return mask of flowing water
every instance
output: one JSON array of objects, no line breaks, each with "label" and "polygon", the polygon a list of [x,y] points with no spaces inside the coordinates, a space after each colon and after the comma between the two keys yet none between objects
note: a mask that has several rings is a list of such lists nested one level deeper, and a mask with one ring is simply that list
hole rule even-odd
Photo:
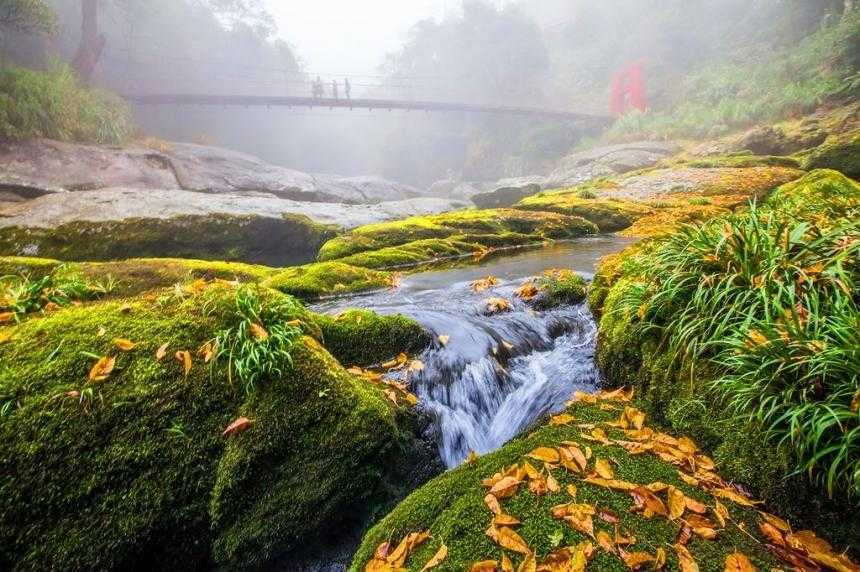
[{"label": "flowing water", "polygon": [[[497,449],[544,414],[560,411],[574,390],[593,390],[599,381],[594,359],[596,325],[586,304],[559,307],[543,312],[535,311],[513,295],[513,291],[528,278],[550,268],[570,268],[591,279],[597,261],[604,255],[620,250],[628,241],[618,237],[593,237],[487,262],[477,266],[420,273],[408,276],[396,290],[325,302],[315,306],[317,311],[336,313],[348,307],[367,308],[382,314],[404,314],[414,319],[436,336],[437,341],[420,356],[424,370],[410,375],[412,390],[418,397],[420,407],[431,415],[435,426],[441,458],[449,468],[463,462],[470,450],[483,454]],[[513,301],[512,311],[487,316],[482,302],[489,297],[501,297]],[[477,294],[470,286],[472,281],[489,275],[497,276],[501,283],[495,287]],[[449,336],[443,345],[438,336]]]}]

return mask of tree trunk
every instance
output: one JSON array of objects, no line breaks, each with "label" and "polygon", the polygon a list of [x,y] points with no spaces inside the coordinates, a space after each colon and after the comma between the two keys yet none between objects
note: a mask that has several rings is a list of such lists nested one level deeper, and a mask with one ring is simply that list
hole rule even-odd
[{"label": "tree trunk", "polygon": [[72,64],[79,76],[84,82],[89,83],[93,73],[101,57],[105,44],[105,36],[99,32],[99,0],[81,0],[82,11],[81,30],[81,37],[78,49]]}]

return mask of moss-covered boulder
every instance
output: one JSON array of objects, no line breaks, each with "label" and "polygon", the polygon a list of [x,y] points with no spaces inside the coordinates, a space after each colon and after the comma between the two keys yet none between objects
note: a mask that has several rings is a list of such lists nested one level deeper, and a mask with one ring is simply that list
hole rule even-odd
[{"label": "moss-covered boulder", "polygon": [[98,261],[153,257],[168,257],[247,262],[281,266],[312,261],[323,242],[335,236],[334,228],[316,223],[304,215],[285,215],[279,218],[215,214],[179,216],[168,218],[142,218],[95,222],[79,221],[66,223],[53,227],[21,226],[0,226],[0,255],[35,255],[70,261]]},{"label": "moss-covered boulder", "polygon": [[578,189],[561,190],[545,192],[525,199],[516,204],[514,208],[532,211],[546,211],[581,217],[595,224],[601,232],[607,233],[614,232],[628,228],[638,219],[654,212],[654,209],[643,203],[628,200],[605,198],[598,198]]},{"label": "moss-covered boulder", "polygon": [[547,309],[565,305],[574,305],[585,301],[588,286],[584,278],[571,269],[549,269],[536,278],[535,283],[537,294],[532,300],[532,305],[539,309]]},{"label": "moss-covered boulder", "polygon": [[[480,570],[517,569],[531,552],[539,565],[555,558],[559,570],[586,569],[623,572],[632,568],[634,559],[661,558],[668,570],[689,569],[679,567],[679,554],[686,551],[704,572],[722,572],[730,555],[741,552],[760,571],[786,565],[765,547],[769,539],[759,531],[759,524],[768,522],[747,497],[713,472],[711,462],[690,439],[663,433],[632,402],[585,398],[527,435],[516,439],[495,452],[478,458],[440,476],[415,491],[367,533],[349,570],[361,572],[382,543],[390,542],[389,554],[407,534],[428,532],[430,536],[408,550],[403,569],[418,572],[445,545],[447,553],[436,569],[441,572],[472,570],[475,563],[495,561]],[[579,568],[572,561],[578,547],[584,548]],[[510,569],[501,564],[506,558],[514,564]]]},{"label": "moss-covered boulder", "polygon": [[860,129],[849,133],[832,136],[821,145],[805,155],[802,162],[803,168],[808,170],[819,169],[830,169],[835,170],[855,179],[860,178]]},{"label": "moss-covered boulder", "polygon": [[367,310],[351,309],[334,316],[319,315],[314,318],[320,328],[326,348],[346,366],[367,366],[382,363],[402,352],[408,354],[420,352],[432,342],[430,335],[413,320],[400,315],[390,316],[382,316]]},{"label": "moss-covered boulder", "polygon": [[[726,476],[754,488],[764,499],[802,521],[813,522],[842,543],[857,544],[858,523],[854,511],[827,497],[843,495],[854,486],[849,475],[833,480],[821,475],[826,463],[835,463],[831,476],[839,473],[839,461],[824,450],[811,467],[806,465],[813,448],[802,448],[795,439],[809,431],[808,417],[799,416],[793,438],[779,438],[787,431],[781,420],[771,417],[766,425],[742,403],[764,407],[763,400],[779,395],[781,408],[811,416],[850,411],[851,378],[842,367],[856,359],[855,341],[856,305],[845,293],[857,280],[856,223],[860,209],[860,185],[835,171],[819,170],[775,190],[756,211],[743,211],[702,226],[643,242],[601,262],[588,298],[599,321],[597,363],[609,383],[636,386],[648,411],[660,421],[689,434],[710,451]],[[805,383],[791,367],[778,374],[779,385],[766,388],[773,363],[807,364],[825,373],[829,389],[800,396],[796,393]],[[840,430],[819,425],[821,442],[848,444],[853,418]],[[826,348],[835,360],[820,363],[817,348]],[[802,317],[790,328],[788,319],[798,311]],[[821,267],[821,278],[808,278]],[[790,292],[781,288],[788,283],[795,284]]]},{"label": "moss-covered boulder", "polygon": [[313,300],[328,296],[381,289],[393,286],[395,282],[395,275],[388,272],[374,270],[337,262],[322,262],[284,269],[266,280],[263,285],[306,300]]},{"label": "moss-covered boulder", "polygon": [[[255,567],[335,527],[343,518],[365,513],[396,490],[398,471],[409,471],[406,451],[413,437],[396,422],[403,414],[378,388],[348,373],[320,342],[325,339],[311,314],[291,298],[271,290],[214,282],[147,297],[95,303],[63,309],[0,332],[0,569],[84,569],[232,567]],[[386,355],[416,347],[412,339],[388,337]],[[230,329],[245,342],[213,348],[210,341]],[[289,362],[276,346],[289,333]],[[248,384],[242,371],[268,372]],[[363,340],[362,323],[352,323],[353,335]],[[226,428],[242,417],[237,431],[223,435]]]},{"label": "moss-covered boulder", "polygon": [[[320,250],[319,261],[337,260],[357,266],[379,268],[430,261],[439,258],[476,253],[492,248],[539,243],[546,240],[575,238],[597,232],[595,226],[581,218],[546,212],[531,212],[507,209],[461,211],[437,215],[413,217],[400,221],[366,225],[327,242]],[[373,255],[366,260],[356,255]]]}]

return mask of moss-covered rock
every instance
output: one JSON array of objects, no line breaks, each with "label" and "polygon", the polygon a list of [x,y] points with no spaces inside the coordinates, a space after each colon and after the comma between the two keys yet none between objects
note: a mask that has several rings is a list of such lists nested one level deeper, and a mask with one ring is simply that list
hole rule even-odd
[{"label": "moss-covered rock", "polygon": [[318,299],[326,296],[374,290],[390,287],[394,284],[395,277],[392,273],[354,266],[338,262],[322,262],[284,269],[265,281],[264,285],[294,296],[308,300]]},{"label": "moss-covered rock", "polygon": [[[319,261],[337,260],[357,266],[376,268],[426,261],[446,256],[454,256],[479,251],[483,247],[515,246],[555,239],[575,238],[596,232],[594,225],[580,218],[545,212],[529,212],[510,209],[460,211],[438,215],[412,217],[401,221],[374,224],[361,227],[327,242],[320,250]],[[370,265],[354,256],[361,253],[376,254]]]},{"label": "moss-covered rock", "polygon": [[539,293],[533,300],[533,304],[536,308],[543,309],[551,308],[563,305],[577,305],[586,299],[587,283],[578,273],[568,269],[549,269],[536,279],[536,283]]},{"label": "moss-covered rock", "polygon": [[431,337],[416,321],[400,315],[382,316],[366,310],[352,309],[335,316],[318,315],[315,320],[321,329],[326,348],[346,366],[367,366],[381,363],[402,353],[410,354],[419,352],[431,344]]},{"label": "moss-covered rock", "polygon": [[[513,527],[540,561],[555,549],[590,541],[594,546],[595,554],[587,569],[624,571],[628,569],[619,556],[604,549],[591,537],[552,515],[552,507],[573,502],[596,508],[593,524],[595,534],[605,532],[611,540],[616,537],[615,522],[623,535],[635,537],[632,544],[623,547],[627,553],[644,552],[653,556],[660,548],[667,553],[667,569],[678,570],[678,560],[672,547],[678,538],[680,523],[663,516],[646,517],[633,510],[635,502],[628,491],[611,489],[584,481],[583,477],[594,472],[597,459],[605,460],[615,479],[638,485],[654,485],[660,497],[665,498],[665,485],[673,486],[687,497],[710,507],[721,501],[732,519],[718,529],[715,540],[706,540],[695,535],[686,546],[702,571],[723,572],[728,555],[736,551],[744,553],[758,569],[771,569],[780,564],[767,549],[758,527],[761,518],[756,510],[718,496],[681,478],[683,469],[646,451],[634,455],[612,441],[629,442],[630,438],[616,427],[625,404],[590,404],[581,402],[571,405],[565,413],[573,417],[544,425],[525,436],[516,439],[499,450],[437,477],[408,497],[367,533],[352,563],[351,572],[360,572],[381,543],[388,541],[393,546],[409,532],[429,531],[432,537],[412,553],[406,562],[406,569],[418,571],[444,543],[448,550],[447,557],[435,571],[468,571],[474,563],[487,560],[501,562],[503,552],[517,565],[523,556],[499,547],[487,534],[493,515],[484,499],[488,489],[480,482],[514,465],[528,462],[543,475],[552,474],[559,486],[556,492],[536,494],[529,484],[523,483],[512,497],[499,499],[502,511],[521,522]],[[585,472],[577,474],[555,464],[545,465],[527,455],[539,447],[561,447],[572,442],[590,454]],[[588,435],[592,429],[594,423],[605,432],[607,440],[602,442]],[[706,518],[713,520],[713,508],[706,508]],[[575,497],[568,492],[568,486],[575,486]],[[646,427],[659,428],[646,419]]]},{"label": "moss-covered rock", "polygon": [[[227,567],[257,566],[367,508],[385,496],[397,470],[409,471],[404,449],[411,435],[397,427],[398,411],[379,389],[348,373],[312,336],[295,338],[291,363],[278,364],[282,374],[259,381],[246,392],[228,372],[226,356],[206,364],[198,351],[222,329],[238,325],[237,288],[220,282],[175,293],[72,307],[6,329],[0,347],[0,569],[44,569],[191,568],[212,563]],[[266,313],[264,328],[294,320],[312,322],[314,318],[300,304],[273,290],[259,289],[260,301],[278,317]],[[97,356],[115,357],[115,366],[103,380],[90,379]],[[225,438],[221,433],[233,420],[243,416],[253,420],[248,430]],[[173,353],[188,350],[193,365],[187,374]],[[130,351],[120,351],[112,340],[125,337],[137,345]],[[168,342],[168,357],[158,361],[155,349]],[[364,340],[361,323],[354,323],[352,335]]]},{"label": "moss-covered rock", "polygon": [[23,275],[34,278],[40,278],[49,274],[64,263],[60,261],[51,259],[31,257],[0,256],[0,276],[4,276]]},{"label": "moss-covered rock", "polygon": [[855,179],[860,178],[860,130],[831,137],[821,145],[804,156],[802,163],[803,168],[808,170],[819,169],[830,169],[835,170]]},{"label": "moss-covered rock", "polygon": [[251,216],[210,215],[206,216],[180,216],[164,219],[146,218],[96,222],[81,221],[63,224],[53,228],[29,227],[0,227],[0,253],[7,255],[36,255],[70,261],[89,261],[122,260],[130,258],[167,257],[250,262],[280,266],[312,261],[322,243],[335,235],[333,228],[313,222],[306,216],[288,215],[278,218]]},{"label": "moss-covered rock", "polygon": [[[658,420],[691,435],[712,453],[726,476],[752,487],[766,500],[781,508],[783,512],[808,523],[814,523],[840,542],[854,544],[858,543],[856,517],[837,502],[830,501],[818,486],[810,483],[806,476],[796,474],[786,445],[763,438],[763,429],[730,414],[713,389],[712,382],[719,377],[716,364],[706,359],[698,359],[694,365],[682,354],[673,354],[665,342],[674,332],[656,326],[648,328],[639,327],[648,308],[645,297],[659,287],[660,276],[654,274],[653,252],[661,245],[661,238],[655,238],[629,248],[602,261],[590,290],[589,299],[593,311],[599,318],[597,361],[602,373],[610,383],[635,387],[642,399],[643,407]],[[818,170],[779,188],[769,196],[759,211],[765,217],[771,212],[805,222],[818,230],[857,219],[860,206],[860,185],[835,171]]]},{"label": "moss-covered rock", "polygon": [[606,198],[583,197],[582,192],[574,188],[566,190],[545,192],[525,199],[516,204],[514,208],[532,211],[545,211],[581,217],[595,224],[604,233],[614,232],[628,228],[638,219],[648,214],[653,213],[653,209],[642,203],[628,200],[614,200]]}]

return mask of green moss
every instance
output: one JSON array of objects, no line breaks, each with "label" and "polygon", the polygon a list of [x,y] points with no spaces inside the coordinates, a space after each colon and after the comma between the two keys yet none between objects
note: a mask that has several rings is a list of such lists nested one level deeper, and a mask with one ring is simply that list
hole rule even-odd
[{"label": "green moss", "polygon": [[781,167],[793,169],[801,169],[801,163],[798,159],[790,157],[766,155],[736,154],[737,155],[719,156],[711,156],[704,158],[683,159],[672,163],[675,165],[697,168],[741,168],[764,167]]},{"label": "green moss", "polygon": [[38,255],[69,261],[89,261],[122,260],[129,258],[169,257],[266,263],[276,266],[312,261],[320,246],[335,234],[332,228],[315,223],[305,216],[286,215],[280,219],[252,216],[208,215],[204,216],[180,216],[167,219],[127,219],[122,221],[92,222],[81,221],[63,224],[51,229],[11,227],[0,228],[0,252],[7,254],[21,254],[37,251]]},{"label": "green moss", "polygon": [[582,196],[583,191],[573,189],[562,192],[543,193],[520,201],[514,208],[532,211],[545,211],[581,217],[595,224],[602,233],[615,232],[629,227],[638,219],[652,212],[651,208],[638,202],[621,200],[598,199],[588,195]]},{"label": "green moss", "polygon": [[308,300],[317,299],[326,296],[380,289],[392,286],[394,277],[391,273],[362,268],[338,262],[324,262],[289,268],[279,272],[264,282],[265,286]]},{"label": "green moss", "polygon": [[[382,252],[385,258],[391,258],[391,265],[378,261],[366,267],[377,268],[393,265],[415,263],[442,256],[464,254],[476,249],[465,245],[502,246],[521,245],[551,239],[574,238],[595,232],[593,225],[581,219],[552,213],[534,213],[510,209],[490,209],[486,210],[470,210],[434,215],[413,217],[400,221],[381,223],[360,227],[323,245],[319,254],[319,260],[328,261],[337,259],[358,266],[366,266],[355,261],[354,255],[362,253]],[[411,250],[397,253],[395,247],[405,246],[416,245]],[[424,255],[417,250],[425,250]]]},{"label": "green moss", "polygon": [[34,279],[40,278],[49,274],[59,266],[63,264],[62,261],[42,258],[28,257],[0,256],[0,276],[17,275],[24,275]]},{"label": "green moss", "polygon": [[831,137],[820,146],[805,155],[802,162],[803,168],[808,170],[819,169],[830,169],[838,171],[849,177],[856,179],[860,178],[860,129],[852,132]]},{"label": "green moss", "polygon": [[[493,517],[483,501],[486,490],[479,481],[524,460],[523,456],[538,446],[559,446],[565,440],[577,441],[592,449],[592,465],[596,458],[612,459],[617,478],[640,484],[660,482],[676,486],[688,496],[712,506],[714,501],[708,494],[681,481],[675,467],[649,454],[631,455],[618,446],[582,441],[579,429],[574,426],[560,427],[545,425],[526,436],[516,439],[499,450],[437,477],[408,497],[367,533],[349,569],[353,572],[361,571],[378,545],[386,541],[397,541],[410,532],[429,530],[433,537],[407,560],[408,570],[419,570],[444,541],[450,553],[438,570],[445,571],[468,570],[473,562],[488,559],[500,560],[502,551],[484,533]],[[556,547],[572,545],[591,539],[551,516],[550,508],[573,500],[565,491],[567,483],[577,486],[577,502],[590,504],[617,513],[622,531],[635,535],[636,543],[628,548],[629,552],[644,551],[654,554],[658,547],[666,548],[669,559],[669,569],[675,569],[677,562],[671,547],[678,533],[678,525],[664,518],[646,519],[630,510],[634,503],[628,493],[610,490],[585,483],[567,471],[556,469],[551,471],[561,485],[561,492],[536,496],[523,485],[513,498],[501,501],[504,511],[523,522],[516,530],[537,554],[539,560]],[[762,543],[731,524],[722,530],[715,541],[693,540],[688,547],[702,570],[721,572],[727,555],[738,549],[750,557],[759,569],[771,569],[776,563]],[[603,422],[617,419],[619,411],[602,411],[596,406],[579,403],[567,410],[581,423]],[[756,511],[725,501],[735,523],[742,524],[751,535],[758,535]],[[619,558],[598,549],[589,569],[622,571],[627,569]],[[595,529],[613,533],[612,526],[595,517]],[[622,433],[609,429],[609,437],[621,438]],[[507,553],[516,562],[517,556]]]},{"label": "green moss", "polygon": [[773,193],[765,203],[768,208],[783,212],[790,216],[807,220],[814,224],[829,226],[834,221],[841,219],[853,219],[860,216],[860,185],[838,172],[830,170],[816,170],[799,180],[782,186]]},{"label": "green moss", "polygon": [[538,278],[537,283],[541,293],[535,301],[536,305],[541,308],[549,308],[564,305],[572,305],[580,303],[586,299],[587,283],[583,278],[572,270],[562,269],[555,269],[544,272],[542,276]]},{"label": "green moss", "polygon": [[[335,525],[379,497],[394,466],[400,466],[406,434],[396,428],[397,413],[378,389],[349,375],[317,342],[306,336],[293,348],[293,362],[281,377],[260,383],[247,395],[229,381],[223,361],[204,365],[196,350],[236,319],[234,287],[215,283],[198,293],[98,303],[66,309],[9,329],[13,340],[0,345],[0,475],[0,567],[21,569],[192,568],[212,561],[221,566],[255,566]],[[87,381],[95,356],[116,355],[116,367],[104,382]],[[243,414],[255,421],[249,430],[228,439],[220,436],[226,425]],[[173,354],[177,349],[191,351],[195,363],[187,377]],[[122,336],[139,344],[129,353],[118,352],[111,341]],[[168,357],[158,362],[154,352],[162,343],[170,343]],[[297,303],[295,313],[282,319],[313,320]],[[263,288],[264,303],[284,295]]]},{"label": "green moss", "polygon": [[346,366],[358,365],[365,366],[381,363],[402,353],[411,354],[419,352],[429,345],[431,341],[430,335],[414,320],[400,315],[390,316],[382,316],[369,311],[355,309],[346,311],[335,317],[320,315],[315,320],[321,329],[326,348]]}]

